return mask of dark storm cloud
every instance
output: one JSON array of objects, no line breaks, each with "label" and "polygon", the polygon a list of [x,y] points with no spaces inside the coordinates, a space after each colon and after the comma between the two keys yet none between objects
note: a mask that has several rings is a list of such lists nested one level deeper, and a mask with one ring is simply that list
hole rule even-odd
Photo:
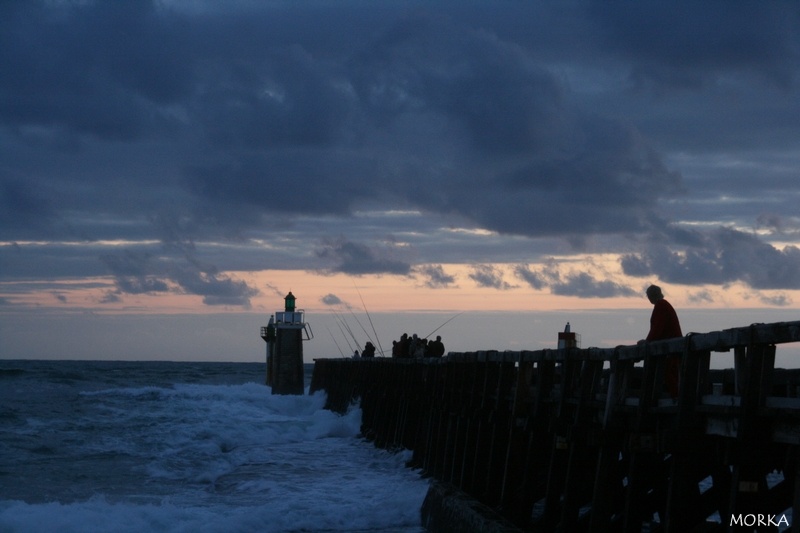
[{"label": "dark storm cloud", "polygon": [[[800,9],[796,2],[709,1],[700,3],[684,0],[673,2],[655,0],[631,5],[619,2],[591,4],[591,40],[598,51],[590,56],[611,71],[616,69],[625,80],[619,79],[611,92],[602,91],[592,96],[595,106],[620,108],[648,137],[657,138],[662,147],[685,153],[702,154],[705,160],[727,153],[756,158],[763,154],[768,158],[781,157],[780,146],[789,154],[796,153],[796,130],[800,101],[797,96],[800,49]],[[730,171],[749,170],[745,167],[727,167]]]},{"label": "dark storm cloud", "polygon": [[[207,130],[216,142],[219,127],[232,130],[221,137],[234,139],[229,145],[250,149],[229,166],[196,166],[189,174],[190,187],[200,196],[224,201],[254,203],[264,209],[308,213],[346,213],[365,200],[403,201],[436,210],[472,212],[471,197],[450,196],[451,190],[471,183],[502,179],[494,165],[529,150],[552,162],[549,151],[559,148],[552,134],[564,128],[561,89],[551,74],[532,65],[519,50],[463,28],[435,25],[425,20],[412,19],[399,24],[352,56],[345,56],[334,66],[302,56],[301,61],[285,61],[287,68],[251,64],[261,77],[242,81],[237,91],[250,95],[247,99],[237,98],[230,104],[224,95],[202,105],[201,117],[208,110],[219,110],[231,123],[211,116]],[[475,149],[491,160],[488,168],[469,171],[470,155]],[[420,146],[440,146],[443,137],[449,139],[441,151],[420,152]],[[444,161],[458,169],[457,173],[438,171]],[[546,188],[558,183],[558,177],[544,178]],[[325,114],[313,110],[319,101],[325,102]],[[518,172],[506,180],[523,181]],[[224,109],[229,105],[236,107],[236,113]],[[525,233],[521,225],[511,230]],[[455,60],[464,64],[452,69]]]},{"label": "dark storm cloud", "polygon": [[554,294],[570,296],[575,296],[583,298],[607,298],[621,296],[635,296],[637,293],[628,287],[609,280],[597,280],[590,275],[584,272],[564,275],[562,280],[556,282],[551,285],[551,290]]},{"label": "dark storm cloud", "polygon": [[54,298],[61,303],[67,303],[68,299],[66,295],[56,292],[52,292],[54,293],[51,293]]},{"label": "dark storm cloud", "polygon": [[49,197],[35,181],[6,174],[0,166],[0,238],[5,238],[11,240],[21,240],[36,239],[49,233],[51,229],[60,221],[57,212],[57,204],[56,199]]},{"label": "dark storm cloud", "polygon": [[468,275],[479,287],[492,288],[502,290],[508,290],[514,287],[503,279],[503,272],[499,269],[490,265],[474,265]]},{"label": "dark storm cloud", "polygon": [[[117,296],[127,294],[160,293],[192,294],[202,297],[202,302],[207,305],[231,305],[249,308],[250,298],[259,294],[259,290],[220,272],[216,266],[198,259],[194,238],[198,230],[193,219],[181,216],[175,212],[161,212],[152,216],[150,222],[160,242],[158,249],[154,247],[135,249],[128,248],[114,254],[104,254],[100,258],[114,277]],[[111,303],[117,300],[109,293],[103,302]]]},{"label": "dark storm cloud", "polygon": [[101,259],[115,278],[116,292],[108,295],[105,301],[110,303],[118,300],[110,295],[162,293],[191,294],[201,296],[205,305],[232,305],[250,307],[250,298],[260,293],[257,289],[250,287],[244,281],[235,280],[224,274],[219,273],[216,268],[210,265],[205,265],[190,257],[184,259],[157,257],[149,253],[126,250],[120,253],[104,255]]},{"label": "dark storm cloud", "polygon": [[393,258],[394,251],[390,248],[384,247],[370,247],[364,244],[350,241],[340,237],[325,240],[315,252],[317,256],[326,263],[334,263],[326,270],[330,273],[338,272],[355,275],[376,274],[390,274],[407,276],[411,271],[411,265],[406,262]]},{"label": "dark storm cloud", "polygon": [[114,304],[122,302],[123,300],[119,293],[111,290],[105,292],[103,296],[99,299],[99,303],[104,304]]},{"label": "dark storm cloud", "polygon": [[688,296],[689,301],[696,303],[706,304],[713,303],[714,299],[711,293],[707,290],[701,290],[694,293],[690,293]]},{"label": "dark storm cloud", "polygon": [[343,304],[343,301],[337,296],[331,293],[329,293],[321,298],[321,302],[326,305],[333,306],[338,306]]},{"label": "dark storm cloud", "polygon": [[514,271],[515,275],[524,281],[533,288],[539,290],[547,289],[553,294],[565,296],[574,296],[582,298],[605,298],[634,296],[638,293],[629,287],[610,280],[599,280],[585,272],[560,273],[555,262],[551,261],[538,270],[532,270],[529,265],[517,265]]},{"label": "dark storm cloud", "polygon": [[204,305],[232,305],[246,307],[250,307],[250,298],[257,295],[259,291],[251,287],[245,282],[233,279],[226,275],[218,273],[214,269],[198,267],[194,268],[187,268],[184,264],[183,268],[174,268],[171,277],[186,293],[202,296]]},{"label": "dark storm cloud", "polygon": [[779,307],[784,307],[792,305],[792,299],[788,296],[784,294],[780,294],[772,296],[766,295],[759,295],[759,299],[765,304],[772,306]]},{"label": "dark storm cloud", "polygon": [[[201,15],[188,16],[144,2],[113,4],[99,2],[68,7],[11,7],[6,70],[19,73],[6,83],[4,94],[26,97],[3,99],[5,126],[54,128],[107,141],[130,141],[155,135],[195,135],[209,146],[199,161],[186,161],[188,192],[208,205],[251,203],[265,211],[292,209],[296,213],[347,213],[359,199],[401,200],[431,209],[459,213],[493,230],[530,235],[558,232],[600,232],[644,226],[643,210],[656,194],[669,194],[678,178],[664,169],[656,153],[629,127],[612,119],[601,119],[580,111],[556,76],[533,61],[523,48],[439,17],[410,17],[367,33],[373,37],[341,42],[325,54],[311,53],[317,42],[304,37],[278,45],[257,37],[261,47],[245,42],[257,28],[234,16],[222,17],[214,33],[199,35],[208,22]],[[582,207],[581,194],[589,196],[602,191],[617,209],[568,218],[566,224],[552,224],[551,204]],[[44,31],[47,37],[38,46],[23,48],[24,36]],[[269,26],[269,9],[249,14]],[[441,148],[425,154],[416,151],[420,144]],[[524,209],[536,203],[544,209]]]},{"label": "dark storm cloud", "polygon": [[751,71],[782,85],[795,81],[798,52],[797,26],[799,22],[797,6],[786,2],[757,3],[745,1],[712,0],[700,3],[689,0],[671,1],[658,1],[649,2],[592,4],[592,13],[600,25],[599,39],[608,46],[609,51],[618,53],[631,63],[631,76],[639,81],[666,88],[676,86],[693,88],[713,80],[722,72],[737,70]]},{"label": "dark storm cloud", "polygon": [[763,228],[780,233],[784,230],[785,224],[783,218],[773,213],[763,213],[757,217],[757,228]]},{"label": "dark storm cloud", "polygon": [[634,276],[648,276],[655,275],[668,282],[692,285],[742,282],[755,289],[800,289],[800,250],[795,245],[779,249],[762,241],[755,235],[728,228],[721,228],[714,231],[698,235],[697,244],[680,250],[676,250],[663,244],[652,244],[643,253],[625,255],[621,261],[624,273]]},{"label": "dark storm cloud", "polygon": [[342,79],[338,68],[314,57],[300,45],[289,45],[284,47],[265,49],[261,58],[246,66],[245,72],[227,72],[226,83],[216,83],[201,95],[195,103],[202,128],[214,144],[226,149],[242,147],[252,149],[327,146],[335,142],[345,132],[346,120],[351,113],[352,97],[346,79]]},{"label": "dark storm cloud", "polygon": [[[658,219],[648,215],[658,197],[679,192],[680,176],[668,170],[650,144],[627,123],[589,113],[577,107],[573,97],[553,73],[537,63],[519,47],[482,32],[468,30],[459,26],[412,19],[387,33],[359,61],[361,77],[356,79],[361,102],[400,145],[385,154],[391,159],[403,161],[398,173],[387,177],[406,186],[397,192],[407,201],[434,212],[457,213],[491,230],[522,235],[542,235],[643,230]],[[415,143],[440,148],[434,153],[410,152]]]},{"label": "dark storm cloud", "polygon": [[168,284],[163,278],[163,274],[159,276],[151,273],[157,268],[152,264],[158,262],[148,253],[135,252],[130,250],[125,250],[118,254],[109,254],[101,256],[101,260],[108,268],[114,276],[117,289],[120,293],[133,294],[167,292],[171,289]]},{"label": "dark storm cloud", "polygon": [[[735,2],[545,3],[330,4],[198,4],[141,0],[133,2],[3,2],[0,7],[0,238],[5,241],[106,240],[158,241],[167,258],[158,261],[131,245],[132,256],[87,263],[97,250],[64,245],[38,264],[30,248],[10,261],[15,273],[38,269],[94,273],[106,266],[115,276],[120,293],[183,291],[203,296],[207,303],[247,302],[255,290],[220,273],[240,265],[276,264],[354,274],[422,274],[432,286],[450,286],[455,280],[431,266],[416,271],[410,259],[360,226],[359,210],[406,209],[468,227],[527,237],[558,237],[586,250],[593,236],[660,236],[650,250],[625,257],[627,273],[722,283],[738,278],[755,287],[797,287],[798,257],[789,249],[780,251],[754,237],[748,245],[723,242],[719,233],[677,231],[676,217],[723,222],[765,214],[760,198],[771,198],[769,217],[757,222],[778,232],[777,220],[791,221],[797,168],[799,9],[795,4]],[[262,257],[200,261],[203,241],[243,241],[275,234],[295,241],[294,248]],[[626,288],[580,276],[555,280],[529,270],[518,274],[530,285],[582,296],[626,294]],[[491,261],[449,241],[451,246],[428,247],[424,263]],[[762,251],[780,266],[719,264],[720,247]],[[735,188],[744,200],[735,213],[722,200]],[[493,287],[492,272],[475,271],[476,281]],[[732,149],[751,148],[742,161],[730,159]],[[512,262],[529,260],[510,244]],[[308,253],[324,235],[346,235],[328,239],[312,254]],[[303,234],[303,221],[313,218],[318,226]],[[673,255],[682,246],[689,255]]]},{"label": "dark storm cloud", "polygon": [[514,270],[515,275],[524,281],[533,288],[540,291],[548,285],[548,278],[552,277],[531,270],[528,265],[517,265]]},{"label": "dark storm cloud", "polygon": [[426,287],[433,288],[444,288],[451,287],[455,282],[455,277],[446,273],[441,265],[422,265],[415,268],[415,272],[425,278],[424,283]]},{"label": "dark storm cloud", "polygon": [[[188,171],[187,181],[189,189],[201,198],[207,215],[227,214],[237,222],[254,222],[258,213],[273,212],[281,216],[330,214],[347,216],[360,201],[377,196],[376,185],[368,179],[376,169],[372,162],[346,159],[333,151],[309,149],[303,150],[247,155],[232,163],[192,169]],[[229,206],[239,206],[238,211],[232,211]]]},{"label": "dark storm cloud", "polygon": [[5,73],[0,86],[4,95],[0,100],[0,110],[6,126],[17,128],[37,127],[59,129],[66,135],[86,135],[105,140],[129,141],[146,134],[160,119],[156,106],[173,103],[186,96],[190,88],[188,72],[192,65],[169,19],[161,16],[152,2],[98,3],[5,2],[2,11],[0,70]]}]

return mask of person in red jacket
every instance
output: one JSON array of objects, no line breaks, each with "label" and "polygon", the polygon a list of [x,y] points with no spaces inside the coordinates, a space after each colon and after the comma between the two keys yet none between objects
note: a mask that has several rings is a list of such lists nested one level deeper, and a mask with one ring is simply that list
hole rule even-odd
[{"label": "person in red jacket", "polygon": [[[672,305],[664,298],[661,288],[652,284],[646,291],[647,298],[654,306],[650,321],[650,329],[645,341],[650,341],[682,337],[682,333],[679,320],[676,312]],[[669,356],[666,363],[665,382],[667,390],[673,398],[677,398],[679,387],[680,357]]]}]

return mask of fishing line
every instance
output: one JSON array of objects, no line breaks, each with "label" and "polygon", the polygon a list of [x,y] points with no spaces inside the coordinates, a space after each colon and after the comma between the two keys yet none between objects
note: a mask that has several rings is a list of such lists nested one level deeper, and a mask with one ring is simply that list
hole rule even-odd
[{"label": "fishing line", "polygon": [[332,333],[329,327],[326,324],[326,329],[327,329],[341,356],[344,358],[345,356],[338,343]]},{"label": "fishing line", "polygon": [[[337,324],[344,338],[347,343],[350,350],[353,351],[354,349],[350,341],[345,333],[345,329],[347,330],[353,339],[356,343],[356,345],[358,344],[356,339],[349,327],[335,311],[334,313],[337,319]],[[345,328],[343,330],[343,323]]]},{"label": "fishing line", "polygon": [[352,308],[348,307],[348,309],[353,317],[361,328],[368,340],[374,342],[365,328],[353,311]]},{"label": "fishing line", "polygon": [[369,312],[368,311],[363,298],[360,291],[354,281],[353,284],[360,298],[363,307],[367,317],[371,326],[376,339],[381,356],[384,356],[384,352],[381,345],[380,341]]},{"label": "fishing line", "polygon": [[462,314],[464,312],[460,312],[449,319],[435,329],[425,337],[422,339],[426,339],[432,335],[437,331],[442,328],[442,327]]}]

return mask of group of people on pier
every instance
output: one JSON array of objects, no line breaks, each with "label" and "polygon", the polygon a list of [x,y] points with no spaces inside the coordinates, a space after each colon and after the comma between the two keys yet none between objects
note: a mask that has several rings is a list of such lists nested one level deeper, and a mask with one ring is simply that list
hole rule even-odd
[{"label": "group of people on pier", "polygon": [[435,340],[429,340],[426,338],[420,338],[416,333],[409,337],[407,333],[403,333],[399,341],[393,340],[392,355],[393,358],[412,358],[435,357],[442,357],[445,352],[444,344],[441,340],[441,336],[437,336]]},{"label": "group of people on pier", "polygon": [[[410,338],[407,333],[403,333],[399,341],[394,339],[391,356],[394,358],[412,358],[435,357],[442,357],[446,351],[440,335],[434,340],[429,340],[426,338],[420,338],[414,333]],[[361,352],[355,350],[353,358],[371,358],[375,357],[376,349],[372,342],[368,341]]]}]

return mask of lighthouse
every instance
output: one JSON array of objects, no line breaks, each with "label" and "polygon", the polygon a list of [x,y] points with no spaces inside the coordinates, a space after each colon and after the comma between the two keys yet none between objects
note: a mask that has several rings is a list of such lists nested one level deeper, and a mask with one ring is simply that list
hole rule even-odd
[{"label": "lighthouse", "polygon": [[266,368],[266,385],[271,386],[273,394],[304,394],[303,347],[303,341],[313,339],[313,334],[309,325],[304,322],[304,311],[296,309],[296,298],[291,291],[284,297],[285,303],[284,311],[275,312],[270,318],[267,326],[261,328],[261,337],[267,343]]},{"label": "lighthouse", "polygon": [[569,322],[567,322],[564,331],[558,333],[558,350],[564,349],[575,348],[580,346],[580,335],[576,334],[577,333],[571,331],[571,327]]}]

